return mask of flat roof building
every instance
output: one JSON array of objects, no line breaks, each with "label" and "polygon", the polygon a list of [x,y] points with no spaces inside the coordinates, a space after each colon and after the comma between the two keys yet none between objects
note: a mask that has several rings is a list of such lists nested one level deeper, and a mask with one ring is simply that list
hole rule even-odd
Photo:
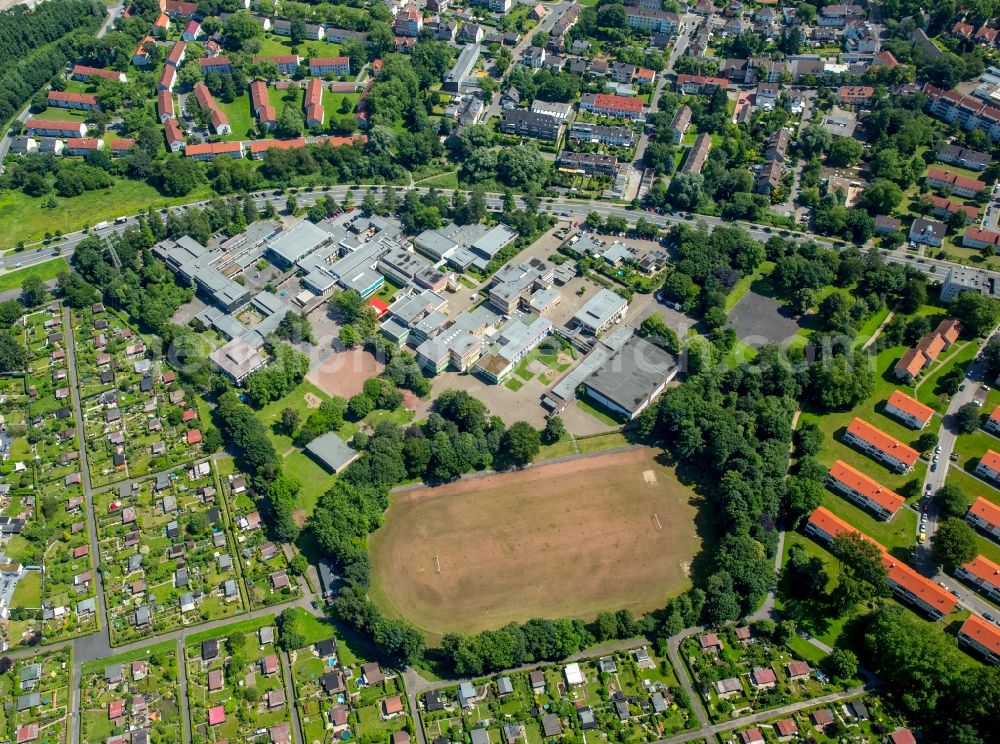
[{"label": "flat roof building", "polygon": [[266,366],[267,360],[257,349],[241,338],[235,338],[222,347],[210,354],[210,359],[234,382],[239,384],[255,371]]},{"label": "flat roof building", "polygon": [[608,289],[602,288],[573,316],[572,320],[575,326],[588,334],[597,335],[613,324],[623,319],[628,309],[628,302],[618,294]]},{"label": "flat roof building", "polygon": [[677,357],[637,335],[632,335],[618,350],[613,353],[587,378],[582,383],[586,394],[608,408],[632,420],[654,400],[677,374],[679,367]]},{"label": "flat roof building", "polygon": [[283,268],[288,268],[312,252],[317,248],[330,240],[330,235],[307,219],[302,219],[290,228],[278,234],[268,243],[267,250],[273,261]]},{"label": "flat roof building", "polygon": [[360,453],[352,448],[334,432],[330,431],[310,441],[306,446],[306,450],[329,471],[334,474],[338,473],[359,457]]}]

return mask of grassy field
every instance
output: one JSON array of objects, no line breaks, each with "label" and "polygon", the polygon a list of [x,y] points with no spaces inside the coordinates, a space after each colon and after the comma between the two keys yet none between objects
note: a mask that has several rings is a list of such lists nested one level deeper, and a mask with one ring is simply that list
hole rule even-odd
[{"label": "grassy field", "polygon": [[5,291],[21,287],[25,280],[34,277],[47,281],[55,278],[61,273],[69,271],[69,266],[65,259],[57,258],[43,263],[0,274],[0,291]]},{"label": "grassy field", "polygon": [[[342,49],[340,45],[330,42],[309,40],[299,45],[297,52],[301,57],[330,57],[342,55]],[[263,56],[272,56],[293,54],[293,46],[290,38],[265,33],[265,37],[261,41],[261,48],[259,54]]]},{"label": "grassy field", "polygon": [[942,412],[947,409],[949,398],[936,390],[939,379],[957,366],[965,367],[975,356],[979,345],[974,342],[960,342],[939,357],[939,364],[929,375],[918,380],[917,397],[921,402]]},{"label": "grassy field", "polygon": [[220,138],[227,141],[240,140],[255,136],[255,126],[250,107],[249,93],[240,96],[230,103],[226,103],[217,98],[219,108],[228,116],[232,130],[232,134]]},{"label": "grassy field", "polygon": [[849,411],[818,414],[814,412],[803,412],[802,420],[815,422],[826,436],[823,446],[816,458],[825,465],[830,466],[839,459],[869,475],[884,485],[897,491],[907,482],[913,479],[922,480],[926,463],[919,460],[911,473],[904,475],[894,473],[866,455],[841,441],[843,431],[855,416],[866,420],[886,433],[908,444],[912,444],[921,434],[909,428],[883,413],[884,402],[896,388],[912,395],[913,389],[900,384],[893,378],[892,368],[904,350],[901,346],[881,351],[875,359],[876,382],[873,395]]},{"label": "grassy field", "polygon": [[121,180],[110,188],[86,193],[72,198],[56,197],[57,207],[53,209],[43,206],[49,197],[34,198],[17,191],[0,191],[0,248],[12,248],[20,241],[42,240],[45,231],[53,231],[56,226],[64,232],[76,231],[85,225],[113,219],[123,214],[133,214],[148,207],[157,208],[194,201],[209,197],[212,193],[205,187],[184,196],[171,198],[163,197],[151,186],[143,182]]},{"label": "grassy field", "polygon": [[29,571],[19,580],[11,600],[11,606],[15,607],[32,608],[41,608],[42,574],[38,571]]},{"label": "grassy field", "polygon": [[626,607],[637,613],[661,606],[666,598],[689,586],[688,568],[701,543],[693,524],[696,511],[690,490],[678,481],[673,469],[658,463],[655,450],[636,449],[463,481],[439,487],[415,489],[395,495],[384,524],[372,537],[373,599],[385,612],[412,621],[435,641],[449,631],[471,632],[533,617],[593,617],[602,609]]},{"label": "grassy field", "polygon": [[769,261],[763,261],[754,273],[739,280],[727,297],[724,309],[728,313],[732,310],[739,301],[750,289],[754,282],[758,281],[769,274],[773,271],[775,264]]}]

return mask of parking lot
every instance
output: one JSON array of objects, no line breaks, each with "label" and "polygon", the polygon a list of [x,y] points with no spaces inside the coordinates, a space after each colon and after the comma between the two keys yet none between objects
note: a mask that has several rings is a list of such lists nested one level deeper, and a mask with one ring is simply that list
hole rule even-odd
[{"label": "parking lot", "polygon": [[753,292],[748,292],[735,306],[729,316],[728,325],[734,329],[739,340],[755,348],[771,343],[781,344],[797,334],[800,327],[799,323],[792,315],[791,311],[776,300]]}]

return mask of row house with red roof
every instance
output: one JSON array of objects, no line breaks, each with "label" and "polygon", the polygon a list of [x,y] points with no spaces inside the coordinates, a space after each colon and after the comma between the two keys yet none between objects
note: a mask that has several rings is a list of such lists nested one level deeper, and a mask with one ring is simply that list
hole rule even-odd
[{"label": "row house with red roof", "polygon": [[227,116],[220,108],[209,90],[205,84],[200,82],[195,85],[193,90],[198,106],[208,114],[209,122],[212,130],[215,134],[224,136],[232,133],[232,129]]},{"label": "row house with red roof", "polygon": [[581,97],[580,106],[581,111],[587,111],[599,116],[628,119],[634,121],[640,121],[644,118],[642,99],[638,98],[600,93],[596,94],[586,93]]},{"label": "row house with red roof", "polygon": [[855,417],[848,426],[844,436],[844,441],[861,450],[887,467],[897,473],[908,473],[919,458],[919,453],[915,450],[879,429],[861,418]]},{"label": "row house with red roof", "polygon": [[99,68],[76,64],[72,67],[71,75],[73,79],[84,82],[88,82],[95,77],[105,79],[113,80],[124,83],[128,81],[125,73],[114,70]]},{"label": "row house with red roof", "polygon": [[306,127],[310,128],[324,125],[325,121],[325,113],[322,105],[323,91],[323,85],[321,80],[317,78],[311,78],[307,83],[303,102],[303,106],[305,113],[305,121]]},{"label": "row house with red roof", "polygon": [[272,104],[270,103],[266,84],[260,80],[255,80],[250,85],[251,108],[261,127],[267,130],[273,130],[276,126],[276,112]]},{"label": "row house with red roof", "polygon": [[827,545],[836,537],[846,534],[856,534],[877,547],[881,554],[881,559],[887,573],[886,581],[897,598],[919,609],[935,620],[940,619],[953,610],[957,604],[957,597],[923,576],[909,566],[889,554],[883,546],[855,528],[825,508],[820,505],[810,516],[804,529],[805,533]]},{"label": "row house with red roof", "polygon": [[1000,406],[996,406],[991,413],[984,425],[984,428],[992,433],[1000,435]]},{"label": "row house with red roof", "polygon": [[965,217],[966,224],[971,224],[977,220],[979,214],[979,210],[976,206],[965,205],[947,198],[931,194],[928,198],[932,206],[931,214],[942,219],[947,219],[953,214],[960,211]]},{"label": "row house with red roof", "polygon": [[1000,565],[979,554],[976,558],[962,566],[956,567],[955,572],[956,576],[972,585],[979,591],[995,602],[1000,602]]},{"label": "row house with red roof", "polygon": [[178,69],[185,59],[187,44],[183,41],[178,41],[173,44],[169,53],[166,59],[166,65],[171,66]]},{"label": "row house with red roof", "polygon": [[75,122],[37,119],[30,118],[25,123],[25,127],[29,136],[64,137],[82,137],[86,134],[87,128],[83,122]]},{"label": "row house with red roof", "polygon": [[958,633],[959,645],[971,650],[983,657],[987,662],[993,665],[1000,664],[1000,628],[973,613],[963,624]]},{"label": "row house with red roof", "polygon": [[976,474],[985,479],[998,483],[1000,483],[1000,454],[989,448],[981,457],[975,469]]},{"label": "row house with red roof", "polygon": [[163,66],[157,85],[157,91],[163,91],[172,92],[177,78],[177,72],[176,68],[168,64]]},{"label": "row house with red roof", "polygon": [[971,96],[964,96],[954,91],[939,89],[927,83],[922,90],[927,98],[927,111],[934,116],[950,123],[957,122],[960,127],[968,131],[982,130],[995,141],[1000,141],[1000,111]]},{"label": "row house with red roof", "polygon": [[886,402],[884,410],[886,414],[897,418],[910,428],[917,429],[923,429],[932,418],[934,413],[933,409],[899,390],[894,390]]},{"label": "row house with red roof", "polygon": [[994,541],[1000,544],[1000,506],[983,497],[978,497],[969,508],[965,518],[968,523]]},{"label": "row house with red roof", "polygon": [[66,140],[63,155],[82,156],[90,152],[101,150],[104,148],[104,141],[99,138],[70,138]]},{"label": "row house with red roof", "polygon": [[167,0],[161,7],[164,13],[171,18],[178,18],[185,19],[193,17],[198,12],[198,7],[197,3],[178,0]]},{"label": "row house with red roof", "polygon": [[183,41],[188,42],[196,40],[201,33],[201,23],[195,20],[191,20],[187,24],[184,29],[181,36]]},{"label": "row house with red roof", "polygon": [[313,57],[308,60],[309,71],[311,75],[321,77],[328,74],[339,75],[346,75],[350,74],[350,59],[346,56],[340,56],[336,57]]},{"label": "row house with red roof", "polygon": [[254,63],[259,63],[266,62],[276,64],[280,75],[292,75],[297,71],[300,65],[300,60],[299,55],[291,55],[258,56],[254,58]]},{"label": "row house with red roof", "polygon": [[78,93],[63,91],[50,90],[47,95],[47,99],[50,106],[61,108],[76,110],[100,110],[100,105],[95,94]]},{"label": "row house with red roof", "polygon": [[727,80],[723,78],[699,75],[679,74],[676,81],[678,91],[690,95],[708,93],[719,87],[725,88],[727,85]]},{"label": "row house with red roof", "polygon": [[171,92],[167,90],[159,90],[157,94],[157,115],[160,122],[164,123],[169,119],[175,118],[175,110],[174,101]]},{"label": "row house with red roof", "polygon": [[172,117],[164,120],[164,133],[168,149],[172,152],[176,153],[184,149],[185,145],[184,136],[176,119]]},{"label": "row house with red roof", "polygon": [[963,176],[942,168],[929,168],[926,175],[925,180],[927,186],[967,198],[971,198],[979,195],[987,188],[987,184],[977,179]]},{"label": "row house with red roof", "polygon": [[996,250],[1000,250],[1000,233],[992,231],[980,229],[973,226],[969,226],[963,235],[963,246],[978,249],[990,247]]},{"label": "row house with red roof", "polygon": [[830,489],[844,496],[862,508],[874,514],[879,518],[886,521],[891,520],[906,501],[903,497],[839,459],[829,470],[826,482]]},{"label": "row house with red roof", "polygon": [[214,73],[223,74],[231,73],[233,69],[231,59],[226,56],[218,56],[214,57],[202,58],[197,60],[203,75]]}]

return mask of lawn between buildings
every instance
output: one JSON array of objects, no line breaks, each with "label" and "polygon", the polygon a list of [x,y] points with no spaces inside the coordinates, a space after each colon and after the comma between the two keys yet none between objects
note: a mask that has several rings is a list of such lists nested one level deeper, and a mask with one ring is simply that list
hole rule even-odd
[{"label": "lawn between buildings", "polygon": [[636,449],[470,479],[434,488],[419,488],[395,495],[383,525],[371,538],[373,601],[387,614],[408,619],[435,641],[449,631],[472,632],[534,617],[593,617],[604,609],[624,607],[638,613],[662,606],[665,599],[690,585],[688,570],[702,540],[694,528],[695,510],[692,491],[678,480],[673,468],[660,464],[656,450]]}]

